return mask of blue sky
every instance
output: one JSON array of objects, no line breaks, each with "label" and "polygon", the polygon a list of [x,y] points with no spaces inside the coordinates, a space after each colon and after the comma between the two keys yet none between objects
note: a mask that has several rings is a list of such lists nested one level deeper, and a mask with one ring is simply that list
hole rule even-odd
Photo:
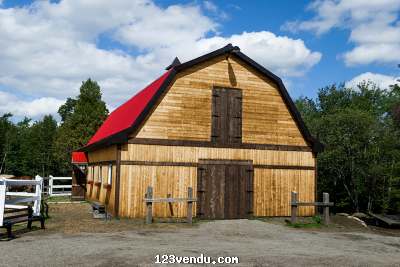
[{"label": "blue sky", "polygon": [[319,88],[334,83],[346,82],[348,86],[354,86],[363,79],[370,80],[385,88],[399,77],[400,49],[400,0],[379,0],[262,1],[241,1],[235,0],[207,1],[143,0],[139,1],[121,0],[109,1],[103,0],[81,1],[76,0],[47,2],[0,0],[0,92],[0,113],[13,112],[17,118],[28,116],[37,119],[48,113],[54,114],[66,98],[77,94],[81,81],[90,77],[98,81],[103,90],[104,98],[110,109],[114,108],[162,73],[165,66],[177,55],[184,61],[226,45],[229,41],[241,47],[242,51],[283,79],[293,99],[302,96],[315,97]]}]

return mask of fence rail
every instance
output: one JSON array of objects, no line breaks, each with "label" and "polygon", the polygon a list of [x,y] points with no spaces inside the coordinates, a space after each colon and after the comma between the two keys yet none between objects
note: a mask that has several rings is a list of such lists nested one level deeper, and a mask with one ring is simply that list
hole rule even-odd
[{"label": "fence rail", "polygon": [[169,203],[171,212],[172,212],[172,204],[170,203],[183,202],[187,202],[187,221],[190,225],[191,224],[193,220],[193,215],[192,211],[193,207],[193,202],[195,202],[198,200],[195,198],[193,198],[193,191],[192,187],[188,187],[188,197],[186,198],[172,198],[170,194],[168,194],[167,198],[153,198],[153,188],[149,186],[147,189],[144,200],[146,204],[146,222],[147,224],[151,224],[153,220],[152,209],[153,203]]},{"label": "fence rail", "polygon": [[[22,209],[27,208],[27,203],[33,202],[33,215],[38,216],[40,215],[41,201],[41,197],[43,186],[43,178],[37,175],[34,180],[22,180],[4,179],[0,179],[0,226],[4,225],[3,224],[4,213],[5,209]],[[18,192],[9,192],[8,189],[13,186],[28,186],[26,185],[35,186],[35,191],[32,193],[24,191]]]},{"label": "fence rail", "polygon": [[[49,177],[48,184],[48,191],[47,191],[49,196],[71,196],[72,192],[72,177],[54,177],[50,175]],[[66,181],[70,179],[71,183],[67,185],[64,185],[54,184],[55,181]]]},{"label": "fence rail", "polygon": [[329,194],[324,192],[323,195],[323,202],[299,202],[298,199],[298,193],[293,191],[291,193],[291,223],[294,223],[293,224],[297,222],[297,216],[298,206],[322,206],[323,208],[323,223],[327,225],[328,224],[330,223],[329,211],[329,207],[334,205],[334,203],[329,201]]}]

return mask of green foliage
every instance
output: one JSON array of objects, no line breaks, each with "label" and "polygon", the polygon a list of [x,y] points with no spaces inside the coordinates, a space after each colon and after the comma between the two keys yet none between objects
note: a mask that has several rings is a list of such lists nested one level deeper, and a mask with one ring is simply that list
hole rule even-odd
[{"label": "green foliage", "polygon": [[400,212],[399,205],[400,150],[400,125],[397,121],[395,107],[400,107],[400,88],[393,87],[392,90],[383,90],[370,83],[362,83],[355,89],[346,88],[342,85],[333,85],[320,89],[316,100],[301,98],[296,101],[297,106],[310,130],[325,146],[324,152],[318,155],[318,186],[319,196],[323,192],[329,192],[333,198],[336,211],[351,211]]},{"label": "green foliage", "polygon": [[13,124],[10,120],[11,116],[8,114],[2,117],[2,128],[5,132],[1,142],[2,142],[3,148],[1,152],[3,163],[2,173],[14,174],[18,176],[25,175],[30,175],[32,176],[38,174],[45,176],[56,172],[57,168],[57,165],[52,156],[54,139],[57,128],[57,123],[52,116],[49,115],[44,117],[41,121],[37,121],[32,124],[30,119],[26,118],[17,124]]},{"label": "green foliage", "polygon": [[71,152],[82,147],[88,142],[90,137],[94,135],[97,130],[108,115],[108,111],[105,104],[101,99],[101,92],[97,82],[88,79],[87,81],[83,82],[80,88],[80,95],[75,99],[68,98],[64,105],[59,108],[59,113],[63,120],[62,124],[59,128],[56,138],[55,143],[56,150],[54,156],[59,163],[59,171],[62,173],[68,173],[70,170],[70,158]]},{"label": "green foliage", "polygon": [[42,120],[34,122],[27,118],[15,124],[11,120],[12,114],[5,114],[0,117],[0,173],[6,173],[18,176],[25,175],[33,176],[37,174],[44,176],[53,175],[70,175],[71,169],[70,163],[71,157],[71,152],[85,145],[89,139],[95,132],[105,119],[108,113],[105,103],[101,99],[101,95],[100,88],[96,82],[89,79],[80,87],[80,94],[76,99],[68,98],[65,104],[60,107],[59,112],[61,119],[61,125],[58,126],[54,118],[50,115],[44,116]]}]

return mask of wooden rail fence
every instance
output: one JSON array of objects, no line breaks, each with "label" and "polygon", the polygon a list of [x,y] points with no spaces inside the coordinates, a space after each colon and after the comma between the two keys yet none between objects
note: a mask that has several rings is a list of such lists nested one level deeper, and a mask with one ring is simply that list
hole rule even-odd
[{"label": "wooden rail fence", "polygon": [[323,223],[326,225],[330,223],[330,222],[329,213],[330,215],[329,208],[331,206],[333,206],[334,202],[329,202],[329,194],[324,192],[323,195],[323,202],[299,202],[298,199],[298,193],[293,191],[291,193],[291,223],[293,224],[297,222],[297,217],[298,207],[301,206],[322,206],[323,208]]},{"label": "wooden rail fence", "polygon": [[163,202],[165,203],[169,203],[171,212],[172,214],[172,203],[177,202],[187,202],[187,221],[190,225],[191,224],[193,220],[193,215],[192,210],[193,206],[193,202],[195,202],[198,200],[195,198],[193,198],[193,191],[192,187],[188,187],[188,197],[186,198],[172,198],[170,194],[168,194],[167,198],[153,198],[153,188],[149,186],[147,189],[144,200],[146,204],[146,222],[147,224],[151,224],[153,220],[152,209],[153,203],[159,203]]}]

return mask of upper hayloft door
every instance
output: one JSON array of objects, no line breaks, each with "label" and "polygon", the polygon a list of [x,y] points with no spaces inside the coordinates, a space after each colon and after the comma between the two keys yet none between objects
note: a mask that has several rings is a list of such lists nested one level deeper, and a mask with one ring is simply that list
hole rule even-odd
[{"label": "upper hayloft door", "polygon": [[212,219],[231,219],[246,218],[252,214],[253,184],[253,172],[251,163],[247,161],[234,161],[212,160],[207,160],[200,163],[198,170],[198,177],[197,194],[198,198],[197,207],[197,215],[199,218]]},{"label": "upper hayloft door", "polygon": [[242,91],[238,89],[217,88],[213,88],[212,101],[212,129],[211,138],[213,143],[224,144],[236,144],[242,142]]}]

